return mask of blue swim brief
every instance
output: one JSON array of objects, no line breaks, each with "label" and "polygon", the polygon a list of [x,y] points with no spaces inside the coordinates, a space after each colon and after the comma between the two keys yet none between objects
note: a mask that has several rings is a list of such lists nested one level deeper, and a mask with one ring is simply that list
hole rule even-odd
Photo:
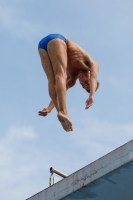
[{"label": "blue swim brief", "polygon": [[62,40],[66,43],[66,38],[63,36],[59,34],[49,34],[49,35],[45,37],[40,41],[38,45],[38,50],[40,48],[46,50],[47,52],[47,46],[50,40],[51,41],[53,39],[58,38]]}]

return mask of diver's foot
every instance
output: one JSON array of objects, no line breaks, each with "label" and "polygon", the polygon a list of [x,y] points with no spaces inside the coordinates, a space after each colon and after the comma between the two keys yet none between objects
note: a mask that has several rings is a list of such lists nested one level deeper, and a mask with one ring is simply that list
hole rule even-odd
[{"label": "diver's foot", "polygon": [[70,120],[69,116],[62,113],[60,111],[57,116],[59,121],[60,121],[62,126],[64,129],[64,130],[68,132],[69,131],[73,131],[72,122]]}]

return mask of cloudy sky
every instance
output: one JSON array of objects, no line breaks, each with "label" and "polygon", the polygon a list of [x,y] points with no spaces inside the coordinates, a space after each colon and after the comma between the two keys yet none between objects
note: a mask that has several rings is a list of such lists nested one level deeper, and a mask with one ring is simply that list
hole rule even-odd
[{"label": "cloudy sky", "polygon": [[[0,118],[0,199],[5,200],[9,199],[18,200],[23,200],[44,189],[49,186],[49,168],[54,167],[68,175],[72,173],[127,142],[133,138],[133,51],[133,0],[115,0],[111,1],[107,0],[59,0],[55,1],[51,0],[0,0],[0,44],[1,48],[0,53],[0,103],[1,107]],[[88,95],[77,82],[76,86],[69,90],[67,94],[67,105],[70,117],[73,123],[74,131],[65,133],[57,119],[57,114],[54,109],[46,118],[38,116],[38,111],[47,106],[50,100],[48,93],[46,76],[43,71],[37,49],[38,43],[41,39],[49,33],[60,33],[77,43],[89,53],[99,64],[100,68],[98,78],[100,82],[100,87],[95,96],[95,103],[89,110],[85,110],[85,102],[88,97]]]}]

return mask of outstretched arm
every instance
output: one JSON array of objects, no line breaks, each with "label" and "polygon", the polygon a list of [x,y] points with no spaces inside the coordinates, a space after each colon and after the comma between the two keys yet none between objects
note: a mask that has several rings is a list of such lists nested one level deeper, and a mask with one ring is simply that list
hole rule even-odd
[{"label": "outstretched arm", "polygon": [[86,107],[84,108],[88,109],[91,105],[92,106],[94,102],[94,96],[97,86],[97,77],[98,69],[99,69],[98,65],[94,60],[91,64],[90,77],[90,93],[89,97],[86,101]]},{"label": "outstretched arm", "polygon": [[47,116],[55,106],[54,105],[52,101],[51,101],[48,106],[48,107],[43,109],[43,110],[38,112],[38,115],[41,116]]}]

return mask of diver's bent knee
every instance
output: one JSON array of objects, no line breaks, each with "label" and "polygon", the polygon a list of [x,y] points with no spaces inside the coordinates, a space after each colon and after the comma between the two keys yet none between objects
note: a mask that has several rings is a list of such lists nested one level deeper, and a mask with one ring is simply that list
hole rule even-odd
[{"label": "diver's bent knee", "polygon": [[52,78],[48,78],[48,85],[55,85],[55,79],[54,78],[50,79]]},{"label": "diver's bent knee", "polygon": [[55,77],[55,81],[57,82],[59,80],[65,80],[66,82],[66,77],[65,73],[61,73],[63,74],[57,74]]}]

